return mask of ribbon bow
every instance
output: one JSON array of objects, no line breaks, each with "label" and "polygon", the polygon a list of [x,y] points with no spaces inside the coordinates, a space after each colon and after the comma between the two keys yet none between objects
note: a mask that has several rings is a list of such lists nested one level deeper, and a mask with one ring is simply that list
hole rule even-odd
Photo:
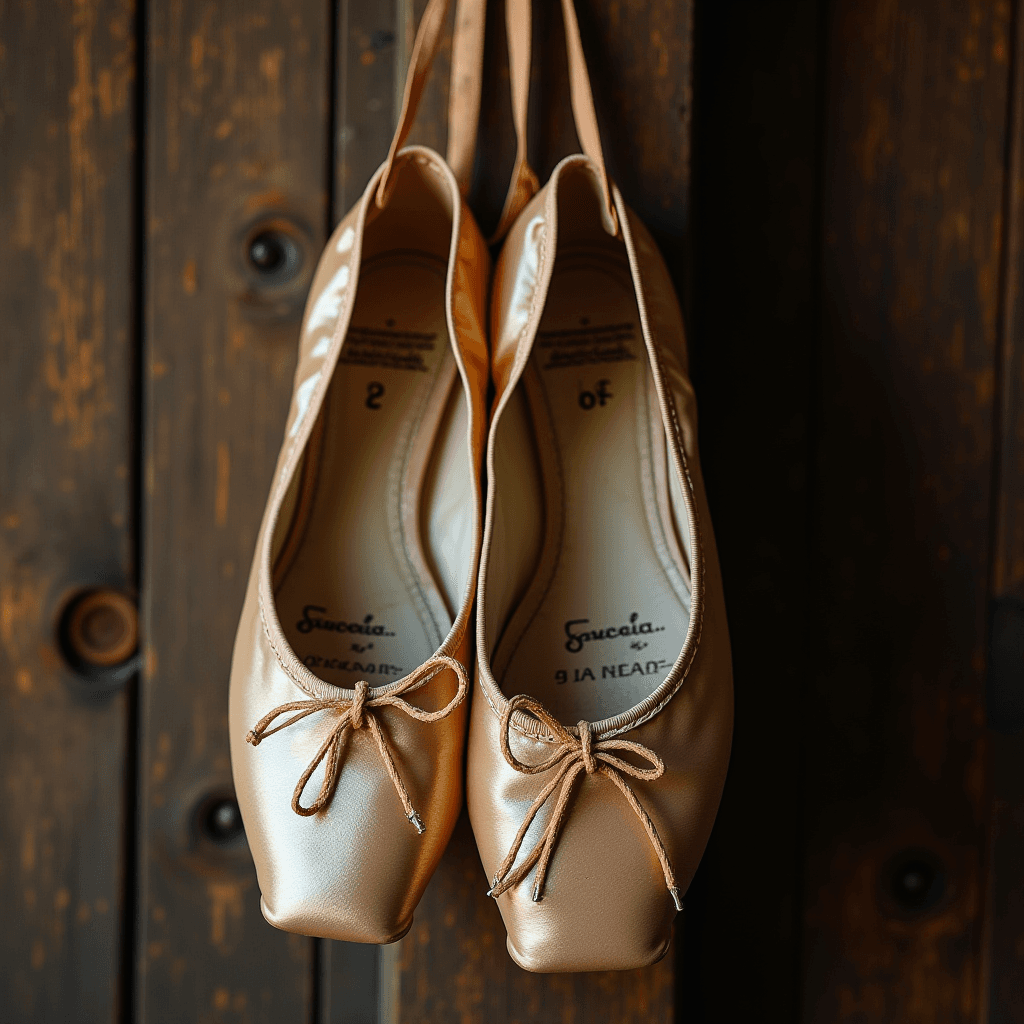
[{"label": "ribbon bow", "polygon": [[[321,698],[290,702],[279,706],[264,716],[245,737],[255,748],[264,739],[317,712],[336,709],[341,712],[338,722],[299,779],[290,805],[298,815],[311,816],[327,806],[331,799],[339,776],[338,768],[347,731],[367,727],[375,739],[383,762],[410,821],[421,835],[426,828],[411,803],[407,789],[398,772],[377,716],[371,709],[391,706],[422,722],[435,722],[449,715],[465,698],[468,688],[468,679],[464,667],[455,659],[439,655],[429,660],[403,679],[388,693],[371,696],[369,684],[362,680],[356,683],[353,698]],[[457,692],[448,705],[438,711],[428,712],[409,704],[400,695],[428,681],[445,667],[450,668],[458,679]],[[311,776],[326,757],[328,761],[318,797],[308,806],[301,805],[301,796]],[[284,722],[271,728],[274,719],[291,712],[296,712]]]},{"label": "ribbon bow", "polygon": [[[488,894],[496,898],[519,882],[538,864],[533,893],[534,902],[541,901],[548,867],[560,829],[565,819],[574,782],[582,772],[606,777],[619,789],[643,824],[663,870],[667,887],[677,910],[682,911],[683,905],[668,856],[654,824],[623,775],[650,782],[661,777],[665,770],[664,762],[650,749],[638,743],[620,739],[594,740],[590,724],[584,720],[577,723],[578,736],[571,733],[538,702],[523,694],[509,700],[502,717],[500,738],[502,752],[509,765],[517,771],[529,775],[540,774],[557,767],[555,774],[539,793],[529,809],[508,853],[497,870]],[[511,718],[517,709],[529,714],[549,730],[558,742],[557,748],[547,759],[536,765],[527,765],[517,759],[510,749]],[[554,808],[534,849],[513,871],[513,866],[529,829],[540,809],[558,786],[562,785]],[[649,763],[651,768],[640,768],[615,755],[612,751],[629,751]]]}]

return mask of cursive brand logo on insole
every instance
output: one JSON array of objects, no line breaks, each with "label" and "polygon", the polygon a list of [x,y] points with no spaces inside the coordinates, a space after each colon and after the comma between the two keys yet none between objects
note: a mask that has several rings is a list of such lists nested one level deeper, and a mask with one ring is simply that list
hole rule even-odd
[{"label": "cursive brand logo on insole", "polygon": [[586,630],[580,630],[576,628],[590,624],[590,619],[570,620],[565,623],[566,642],[564,647],[571,653],[580,653],[586,644],[590,642],[622,637],[631,637],[651,634],[663,631],[665,626],[655,626],[649,621],[639,622],[639,614],[634,611],[627,624],[619,626],[608,626],[601,628]]},{"label": "cursive brand logo on insole", "polygon": [[385,625],[373,622],[374,616],[368,613],[361,622],[347,622],[324,617],[327,609],[321,606],[306,605],[303,610],[303,618],[296,623],[296,629],[304,635],[316,630],[321,630],[366,636],[392,637],[396,634],[388,629]]}]

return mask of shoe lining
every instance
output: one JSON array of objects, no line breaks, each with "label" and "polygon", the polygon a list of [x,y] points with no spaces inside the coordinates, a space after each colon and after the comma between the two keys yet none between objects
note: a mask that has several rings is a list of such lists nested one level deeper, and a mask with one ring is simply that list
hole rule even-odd
[{"label": "shoe lining", "polygon": [[375,687],[402,677],[432,656],[448,633],[461,582],[436,572],[437,556],[423,551],[420,502],[437,432],[466,417],[456,409],[462,396],[448,335],[444,308],[446,260],[416,251],[394,251],[363,261],[351,322],[312,443],[307,450],[300,496],[275,578],[275,599],[283,631],[298,658],[317,676],[348,689],[362,678]]},{"label": "shoe lining", "polygon": [[604,248],[560,250],[534,347],[518,387],[524,390],[543,482],[543,539],[536,574],[506,626],[491,663],[504,694],[530,693],[563,722],[595,721],[621,714],[650,695],[667,676],[685,640],[689,618],[689,572],[672,514],[665,440],[625,254]]}]

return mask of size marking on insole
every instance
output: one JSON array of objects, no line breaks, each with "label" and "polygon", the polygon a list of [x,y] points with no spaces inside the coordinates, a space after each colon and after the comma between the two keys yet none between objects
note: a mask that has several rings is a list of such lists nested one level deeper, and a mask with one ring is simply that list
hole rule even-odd
[{"label": "size marking on insole", "polygon": [[659,674],[667,671],[672,663],[666,659],[652,659],[642,662],[621,662],[592,667],[588,666],[557,670],[553,677],[555,682],[560,685],[570,682],[578,682],[627,678],[635,675],[646,676]]},{"label": "size marking on insole", "polygon": [[369,367],[427,372],[431,369],[424,360],[424,353],[435,351],[437,332],[406,331],[366,327],[350,327],[339,357],[339,363]]},{"label": "size marking on insole", "polygon": [[607,325],[590,325],[586,318],[581,318],[582,327],[566,329],[538,331],[537,345],[547,355],[547,362],[543,365],[544,370],[632,361],[637,358],[629,346],[635,339],[635,325],[629,322]]},{"label": "size marking on insole", "polygon": [[398,676],[403,675],[405,670],[401,667],[385,663],[362,662],[315,654],[309,654],[302,657],[302,663],[309,669],[329,670],[360,673],[367,675]]}]

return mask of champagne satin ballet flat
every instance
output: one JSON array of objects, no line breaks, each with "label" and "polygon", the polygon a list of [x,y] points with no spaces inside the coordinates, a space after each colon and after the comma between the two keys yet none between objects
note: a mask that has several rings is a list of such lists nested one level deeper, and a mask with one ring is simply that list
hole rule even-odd
[{"label": "champagne satin ballet flat", "polygon": [[[235,646],[230,687],[230,743],[235,785],[268,921],[285,930],[342,940],[383,943],[401,938],[449,838],[461,806],[470,620],[481,528],[481,461],[486,422],[487,350],[483,327],[490,256],[463,198],[474,143],[462,99],[452,98],[459,152],[448,154],[462,170],[462,188],[443,157],[426,147],[403,147],[443,23],[447,0],[430,0],[416,39],[401,121],[388,158],[329,240],[315,276],[303,321],[292,405],[253,564]],[[483,26],[469,24],[471,51]]]},{"label": "champagne satin ballet flat", "polygon": [[[492,299],[492,371],[496,395],[487,448],[488,491],[477,604],[477,682],[473,692],[467,765],[467,801],[480,856],[507,930],[509,954],[525,969],[544,972],[630,969],[656,962],[670,946],[674,919],[708,840],[724,784],[733,729],[731,657],[720,574],[698,460],[694,393],[689,380],[682,317],[658,248],[607,177],[572,1],[563,0],[575,120],[585,153],[564,159],[520,213],[511,199],[505,220],[513,223],[496,268]],[[513,192],[529,194],[530,175],[524,154],[530,30],[528,0],[508,0],[511,79],[521,156]]]}]

